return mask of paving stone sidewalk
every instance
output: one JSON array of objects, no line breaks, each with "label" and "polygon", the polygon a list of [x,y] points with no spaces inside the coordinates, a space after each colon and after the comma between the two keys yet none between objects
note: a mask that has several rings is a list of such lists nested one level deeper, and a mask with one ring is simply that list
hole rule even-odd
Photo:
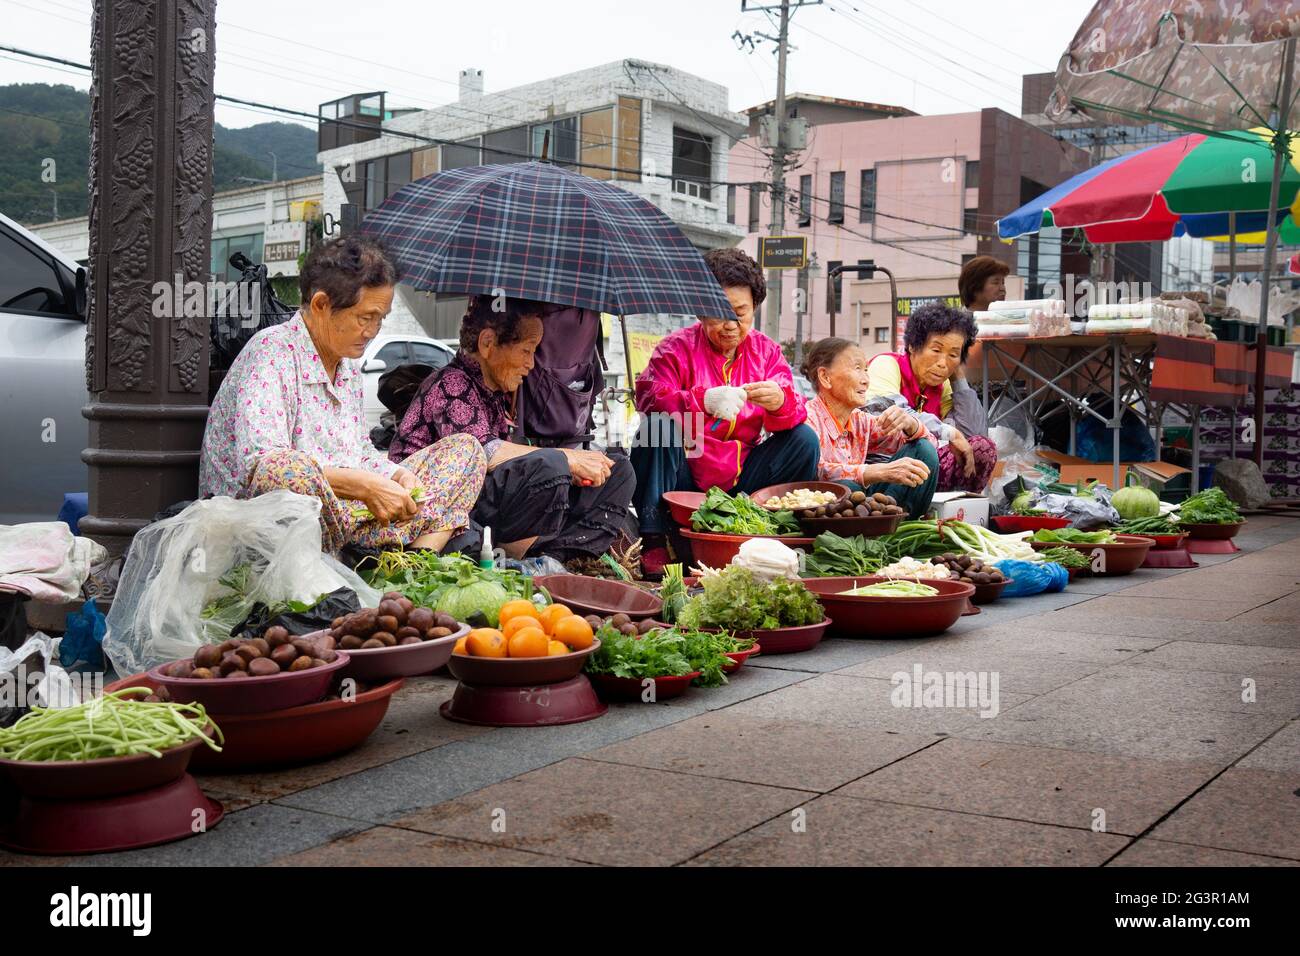
[{"label": "paving stone sidewalk", "polygon": [[[1300,519],[1255,516],[1232,556],[1198,556],[1200,568],[1082,581],[1060,594],[999,601],[932,640],[830,641],[806,654],[755,658],[723,689],[694,691],[671,703],[615,705],[600,719],[577,725],[536,729],[485,729],[450,723],[437,713],[455,683],[442,677],[408,681],[377,733],[362,748],[331,762],[281,772],[200,778],[207,793],[226,804],[226,819],[206,834],[164,847],[69,860],[0,855],[0,865],[692,865],[849,864],[1247,865],[1300,866]],[[900,708],[891,703],[894,673],[930,672],[997,675],[997,714],[983,717],[978,707]]]}]

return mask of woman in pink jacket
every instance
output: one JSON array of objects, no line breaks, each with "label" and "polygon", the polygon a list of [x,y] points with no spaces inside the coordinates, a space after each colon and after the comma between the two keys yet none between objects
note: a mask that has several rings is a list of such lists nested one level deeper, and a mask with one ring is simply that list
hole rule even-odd
[{"label": "woman in pink jacket", "polygon": [[671,333],[659,343],[635,385],[636,406],[645,418],[631,458],[637,481],[636,503],[643,539],[645,571],[657,574],[668,557],[663,537],[670,525],[661,494],[675,490],[707,490],[714,485],[730,492],[751,492],[771,484],[816,479],[820,445],[816,435],[805,423],[804,401],[794,387],[792,373],[776,341],[752,329],[754,316],[766,295],[766,283],[757,263],[739,248],[713,249],[704,256],[734,308],[734,317],[702,317],[699,322]]}]

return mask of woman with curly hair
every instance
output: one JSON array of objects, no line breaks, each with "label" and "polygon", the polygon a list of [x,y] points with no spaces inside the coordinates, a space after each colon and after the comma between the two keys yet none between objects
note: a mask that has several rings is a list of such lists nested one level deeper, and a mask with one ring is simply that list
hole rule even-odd
[{"label": "woman with curly hair", "polygon": [[395,463],[434,442],[455,435],[470,435],[481,444],[487,459],[487,477],[471,516],[475,524],[493,529],[493,539],[510,557],[547,554],[561,560],[602,555],[621,534],[631,506],[633,472],[627,457],[582,449],[540,447],[511,440],[515,431],[514,400],[520,385],[534,367],[534,357],[543,336],[543,318],[549,306],[525,300],[473,296],[460,328],[460,348],[453,360],[424,380],[403,417],[388,454]]},{"label": "woman with curly hair", "polygon": [[904,334],[904,352],[877,354],[868,367],[869,378],[868,397],[906,406],[923,421],[940,444],[938,491],[981,491],[986,488],[997,460],[996,448],[987,437],[987,417],[974,390],[965,379],[964,364],[976,336],[976,325],[970,312],[938,303],[920,307],[909,317]]},{"label": "woman with curly hair", "polygon": [[651,433],[663,434],[662,422],[670,424],[672,439],[638,444],[631,456],[637,479],[637,508],[645,550],[644,566],[649,574],[656,574],[668,556],[663,537],[669,526],[661,494],[676,490],[705,490],[715,486],[730,492],[752,492],[769,484],[816,479],[819,445],[816,434],[804,424],[806,413],[803,399],[795,389],[792,372],[776,341],[752,329],[755,314],[766,296],[766,282],[756,262],[739,248],[712,249],[704,256],[734,309],[732,316],[706,317],[670,334],[657,345],[645,370],[638,376],[635,386],[636,409],[651,419]]}]

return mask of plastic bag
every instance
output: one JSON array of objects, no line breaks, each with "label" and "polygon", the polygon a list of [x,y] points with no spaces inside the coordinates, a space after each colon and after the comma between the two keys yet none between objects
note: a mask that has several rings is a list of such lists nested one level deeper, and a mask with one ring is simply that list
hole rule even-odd
[{"label": "plastic bag", "polygon": [[1067,568],[1052,562],[1030,562],[1013,559],[1005,559],[994,564],[1011,581],[1002,592],[1003,597],[1027,596],[1047,592],[1056,592],[1064,590],[1069,580]]},{"label": "plastic bag", "polygon": [[1121,523],[1122,519],[1111,503],[1112,494],[1106,486],[1097,485],[1092,488],[1092,498],[1058,494],[1044,494],[1039,490],[1034,491],[1029,499],[1031,507],[1040,508],[1052,514],[1068,519],[1072,528],[1087,530]]},{"label": "plastic bag", "polygon": [[85,602],[80,611],[66,615],[65,632],[59,648],[60,663],[69,669],[80,662],[92,670],[103,670],[103,658],[102,643],[106,630],[106,617],[99,611],[95,599],[91,598]]},{"label": "plastic bag", "polygon": [[279,490],[246,500],[218,497],[193,503],[176,516],[150,524],[137,533],[127,557],[108,618],[103,650],[119,674],[130,675],[164,662],[190,656],[201,644],[225,641],[233,627],[243,621],[257,603],[270,604],[282,601],[312,603],[344,586],[354,591],[363,607],[377,606],[380,595],[357,575],[321,550],[320,500]]},{"label": "plastic bag", "polygon": [[1038,477],[1039,458],[1028,440],[1009,427],[995,426],[989,429],[988,437],[996,447],[998,461],[1003,462],[1003,473],[991,481],[989,494],[991,506],[995,513],[1005,513],[1010,508],[1010,501],[1024,486],[1031,486]]},{"label": "plastic bag", "polygon": [[210,367],[214,370],[228,370],[243,347],[259,330],[286,322],[298,311],[296,307],[288,305],[277,298],[271,287],[265,265],[255,264],[240,252],[230,257],[230,264],[241,271],[241,276],[231,293],[223,301],[215,303],[215,312],[210,318],[210,338],[211,344]]},{"label": "plastic bag", "polygon": [[332,592],[308,610],[271,613],[272,609],[261,603],[255,605],[251,613],[231,631],[231,636],[235,636],[247,630],[259,635],[272,626],[283,626],[291,635],[300,636],[329,628],[335,618],[358,611],[361,606],[354,591],[350,588],[344,587]]},{"label": "plastic bag", "polygon": [[34,706],[61,708],[73,706],[81,702],[78,686],[54,659],[61,641],[38,632],[26,641],[16,651],[0,646],[0,727],[10,726]]}]

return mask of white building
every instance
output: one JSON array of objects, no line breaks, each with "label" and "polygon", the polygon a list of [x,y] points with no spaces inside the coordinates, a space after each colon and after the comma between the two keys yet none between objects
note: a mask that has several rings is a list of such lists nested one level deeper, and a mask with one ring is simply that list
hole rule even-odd
[{"label": "white building", "polygon": [[[297,276],[298,257],[307,247],[307,238],[314,222],[319,221],[322,196],[322,176],[318,175],[222,191],[213,195],[212,273],[224,279],[235,279],[239,275],[228,266],[229,256],[241,251],[256,263],[265,261],[271,276]],[[83,264],[88,260],[88,218],[80,217],[31,226],[30,230],[65,254]]]},{"label": "white building", "polygon": [[[729,147],[747,130],[746,118],[729,110],[727,88],[671,67],[630,59],[623,60],[494,93],[485,93],[482,70],[463,70],[458,102],[429,110],[388,112],[382,93],[358,94],[320,106],[320,159],[325,170],[323,209],[327,216],[338,216],[343,202],[353,203],[362,217],[405,183],[437,171],[471,165],[519,162],[543,156],[595,178],[610,180],[648,199],[668,214],[700,249],[735,245],[746,232],[735,224],[734,191],[727,188]],[[400,286],[401,294],[386,325],[401,329],[408,309],[428,335],[454,339],[464,307],[464,297],[422,295]],[[639,318],[637,325],[654,331],[655,320]]]}]

